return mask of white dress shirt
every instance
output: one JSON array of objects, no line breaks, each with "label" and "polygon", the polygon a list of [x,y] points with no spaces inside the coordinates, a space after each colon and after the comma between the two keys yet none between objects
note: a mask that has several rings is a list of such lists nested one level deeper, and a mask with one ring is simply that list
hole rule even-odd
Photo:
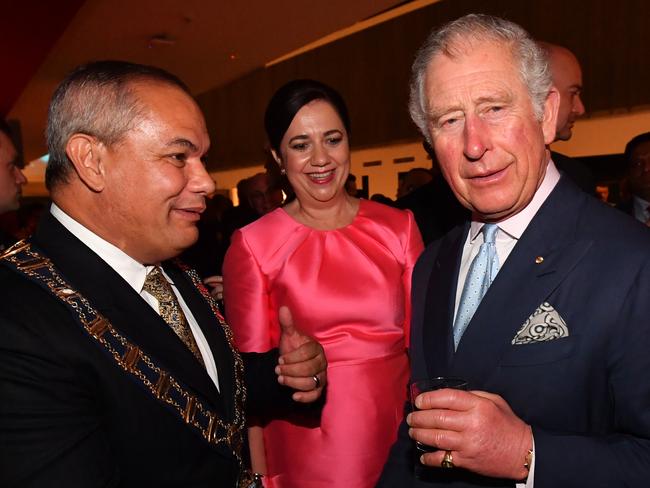
[{"label": "white dress shirt", "polygon": [[[73,219],[53,203],[50,210],[52,215],[71,233],[94,252],[125,280],[143,299],[151,307],[159,314],[159,305],[157,299],[142,289],[147,275],[154,266],[145,266],[136,261],[117,247],[103,239]],[[203,359],[208,374],[219,391],[218,375],[213,355],[205,337],[197,322],[174,283],[163,269],[163,275],[171,285],[174,292],[184,313]]]},{"label": "white dress shirt", "polygon": [[[553,162],[549,160],[545,176],[530,203],[520,212],[502,221],[497,223],[498,227],[495,243],[497,255],[499,260],[499,269],[502,268],[514,247],[541,206],[555,187],[560,178],[560,174]],[[478,253],[480,246],[483,242],[483,234],[481,230],[485,223],[473,219],[470,225],[470,230],[463,249],[458,279],[455,301],[454,322],[457,313],[465,281],[472,261]],[[535,461],[534,457],[526,483],[516,483],[517,488],[533,488]]]}]

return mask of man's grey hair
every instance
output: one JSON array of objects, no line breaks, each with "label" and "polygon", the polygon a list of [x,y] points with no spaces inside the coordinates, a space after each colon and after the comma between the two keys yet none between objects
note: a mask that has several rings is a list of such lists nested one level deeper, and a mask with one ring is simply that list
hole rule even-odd
[{"label": "man's grey hair", "polygon": [[49,156],[45,179],[47,189],[52,190],[56,185],[67,182],[73,167],[66,153],[66,146],[71,136],[80,133],[92,136],[107,146],[117,143],[137,124],[145,112],[134,91],[134,83],[141,81],[154,81],[175,86],[190,94],[189,90],[183,82],[175,76],[159,68],[120,61],[99,61],[80,66],[72,71],[61,83],[55,91],[49,106],[46,134]]},{"label": "man's grey hair", "polygon": [[443,54],[452,58],[467,52],[470,45],[479,42],[494,42],[507,44],[510,48],[514,60],[518,65],[519,73],[530,94],[535,116],[541,121],[543,115],[545,102],[551,87],[552,81],[546,53],[522,27],[508,20],[483,14],[469,14],[433,30],[417,54],[412,67],[410,90],[409,111],[414,122],[431,145],[431,141],[428,126],[428,101],[425,86],[427,69],[435,55]]}]

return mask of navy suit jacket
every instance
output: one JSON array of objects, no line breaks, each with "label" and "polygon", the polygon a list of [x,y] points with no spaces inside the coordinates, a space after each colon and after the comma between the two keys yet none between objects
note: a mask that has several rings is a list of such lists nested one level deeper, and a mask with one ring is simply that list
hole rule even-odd
[{"label": "navy suit jacket", "polygon": [[[469,225],[460,226],[427,248],[414,268],[411,342],[412,377],[416,379],[448,375],[467,379],[471,389],[478,389],[502,395],[517,415],[532,426],[536,451],[534,488],[650,486],[650,233],[648,229],[579,190],[563,176],[519,240],[480,304],[455,353],[453,349],[452,326],[458,270]],[[413,445],[404,422],[378,485],[382,487],[483,486],[514,486],[515,481],[488,479],[459,469],[449,470],[422,468],[421,480],[414,479]],[[543,301],[551,304],[566,322],[570,336],[546,342],[512,346],[511,342],[521,326]]]},{"label": "navy suit jacket", "polygon": [[[0,313],[0,487],[40,487],[193,487],[234,486],[238,468],[235,457],[227,447],[210,445],[128,375],[88,336],[66,308],[54,297],[0,262],[0,287],[2,294]],[[219,392],[205,370],[155,311],[111,268],[48,213],[37,230],[33,242],[56,266],[70,284],[84,295],[101,314],[108,318],[117,330],[153,358],[159,366],[168,371],[228,423],[235,413],[233,356],[224,333],[208,305],[181,270],[169,262],[164,265],[200,326],[213,353],[219,376]],[[291,405],[289,389],[278,385],[273,369],[277,361],[277,351],[244,355],[249,410]]]}]

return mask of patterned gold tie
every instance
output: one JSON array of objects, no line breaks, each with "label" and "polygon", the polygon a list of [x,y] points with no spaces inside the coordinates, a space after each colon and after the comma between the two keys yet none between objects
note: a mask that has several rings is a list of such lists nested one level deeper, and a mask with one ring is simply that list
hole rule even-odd
[{"label": "patterned gold tie", "polygon": [[147,292],[157,299],[159,303],[159,311],[160,315],[204,367],[204,362],[188,323],[176,296],[173,291],[171,285],[164,276],[160,267],[156,266],[148,274],[144,283],[143,290]]}]

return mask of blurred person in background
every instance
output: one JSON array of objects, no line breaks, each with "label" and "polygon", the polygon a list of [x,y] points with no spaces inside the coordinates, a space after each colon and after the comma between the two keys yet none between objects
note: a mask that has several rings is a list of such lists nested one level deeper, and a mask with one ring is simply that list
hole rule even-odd
[{"label": "blurred person in background", "polygon": [[618,208],[631,215],[639,221],[650,226],[650,131],[636,136],[628,142],[625,148],[624,155],[627,166],[626,173],[624,181],[626,190],[629,194],[628,198],[619,204]]},{"label": "blurred person in background", "polygon": [[415,190],[431,182],[433,178],[431,171],[425,168],[413,168],[408,171],[400,181],[398,186],[397,195],[397,199],[401,198],[411,193]]},{"label": "blurred person in background", "polygon": [[348,176],[345,183],[345,190],[348,194],[349,195],[353,197],[357,197],[358,195],[357,180],[356,176],[352,174],[348,174]]},{"label": "blurred person in background", "polygon": [[225,213],[233,208],[231,200],[222,194],[216,194],[206,200],[206,209],[203,213],[198,224],[199,236],[198,241],[183,253],[181,259],[196,269],[202,278],[221,273],[223,259],[230,240],[225,236],[223,217]]},{"label": "blurred person in background", "polygon": [[469,216],[468,210],[459,203],[440,171],[436,155],[427,141],[423,141],[422,145],[432,162],[432,167],[430,171],[433,176],[432,180],[404,195],[395,201],[394,206],[401,209],[407,209],[413,212],[425,245],[426,245],[441,237],[456,226],[462,224]]},{"label": "blurred person in background", "polygon": [[[538,40],[538,44],[547,56],[551,72],[552,82],[559,94],[559,105],[554,142],[561,141],[569,141],[573,134],[574,123],[585,114],[585,108],[581,96],[583,88],[582,70],[579,62],[575,54],[565,47]],[[596,187],[595,178],[591,170],[582,162],[552,150],[551,155],[553,161],[558,169],[566,174],[584,191],[592,195],[596,195]]]},{"label": "blurred person in background", "polygon": [[260,217],[281,206],[283,202],[282,188],[272,185],[270,176],[265,172],[261,172],[256,174],[249,178],[246,196],[250,207],[254,210],[258,217]]},{"label": "blurred person in background", "polygon": [[[20,205],[20,200],[22,193],[22,187],[28,182],[22,171],[22,166],[18,152],[12,140],[12,134],[10,126],[4,119],[0,119],[0,215],[8,212],[17,210]],[[16,237],[5,229],[0,228],[0,252],[17,240]]]}]

